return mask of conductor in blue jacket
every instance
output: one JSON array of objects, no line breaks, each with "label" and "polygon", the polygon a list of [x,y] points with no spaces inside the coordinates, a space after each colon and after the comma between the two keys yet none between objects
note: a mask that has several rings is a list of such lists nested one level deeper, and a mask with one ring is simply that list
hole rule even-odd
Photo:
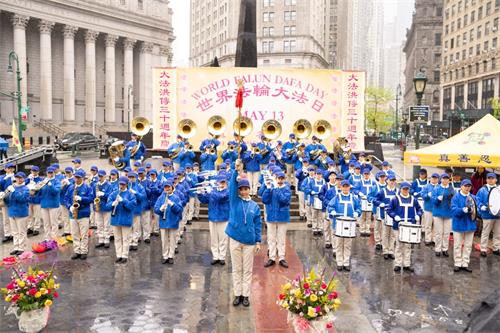
[{"label": "conductor in blue jacket", "polygon": [[90,213],[90,206],[93,201],[93,190],[89,185],[84,182],[85,175],[85,171],[81,170],[75,171],[75,183],[70,185],[65,197],[65,205],[68,209],[70,213],[71,232],[73,240],[74,255],[70,258],[74,260],[79,259],[83,260],[87,259],[89,238],[88,234]]},{"label": "conductor in blue jacket", "polygon": [[205,191],[202,187],[198,192],[198,197],[201,203],[208,204],[208,218],[209,222],[210,238],[212,257],[211,265],[217,265],[215,264],[225,265],[225,261],[227,252],[227,247],[228,239],[225,233],[229,217],[230,206],[229,205],[229,192],[227,186],[227,178],[223,175],[218,175],[216,179],[217,187],[207,186]]},{"label": "conductor in blue jacket", "polygon": [[285,174],[281,171],[276,174],[276,183],[275,185],[269,180],[264,184],[265,188],[262,195],[262,202],[266,205],[267,217],[267,238],[269,250],[269,258],[263,267],[269,267],[274,265],[278,256],[279,265],[285,268],[289,268],[285,258],[285,250],[287,226],[290,222],[290,207],[291,193],[290,186],[285,183]]},{"label": "conductor in blue jacket", "polygon": [[260,251],[261,235],[261,213],[260,208],[257,203],[251,200],[250,193],[250,185],[247,178],[243,178],[243,165],[242,161],[238,159],[235,163],[235,172],[231,177],[229,187],[230,213],[226,233],[229,237],[229,245],[232,263],[233,288],[235,297],[233,301],[233,306],[237,306],[241,304],[247,308],[250,304],[249,300],[252,277],[254,253]]},{"label": "conductor in blue jacket", "polygon": [[[60,193],[61,195],[61,184],[55,177],[54,172],[54,168],[48,166],[47,171],[47,185],[41,188],[40,192],[41,200],[41,211],[44,228],[45,240],[49,240],[57,237],[58,227],[57,215],[61,202]],[[71,224],[70,226],[69,231],[71,231]],[[64,197],[62,202],[64,205]],[[68,215],[68,221],[69,219],[69,213]]]},{"label": "conductor in blue jacket", "polygon": [[476,221],[471,218],[472,208],[469,203],[476,198],[470,193],[472,186],[470,179],[466,179],[461,182],[460,190],[452,199],[451,205],[452,217],[452,227],[454,242],[454,272],[464,270],[470,273],[473,271],[469,267],[470,256],[472,248],[474,233],[477,227]]},{"label": "conductor in blue jacket", "polygon": [[117,259],[116,258],[115,263],[126,263],[128,259],[129,247],[131,237],[135,207],[137,203],[135,195],[131,193],[127,186],[129,182],[127,177],[121,176],[118,181],[119,185],[118,190],[113,192],[108,196],[107,203],[108,208],[111,209],[111,226],[113,227],[114,241]]},{"label": "conductor in blue jacket", "polygon": [[27,223],[29,212],[28,204],[29,194],[29,190],[24,184],[24,180],[27,176],[22,172],[15,173],[15,179],[13,183],[7,187],[7,194],[4,200],[7,207],[10,221],[10,225],[13,237],[13,243],[14,247],[12,252],[9,253],[12,255],[20,255],[26,250],[27,232]]},{"label": "conductor in blue jacket", "polygon": [[173,179],[167,179],[164,184],[164,191],[157,200],[154,207],[155,212],[159,218],[159,223],[162,245],[162,264],[173,264],[175,251],[177,230],[179,229],[179,224],[182,217],[182,212],[183,208],[178,197],[174,193]]}]

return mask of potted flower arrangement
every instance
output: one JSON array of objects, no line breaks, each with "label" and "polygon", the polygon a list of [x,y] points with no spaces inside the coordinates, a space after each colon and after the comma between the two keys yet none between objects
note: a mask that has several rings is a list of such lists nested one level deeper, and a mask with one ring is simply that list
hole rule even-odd
[{"label": "potted flower arrangement", "polygon": [[341,303],[338,294],[335,290],[337,282],[335,278],[325,279],[325,270],[319,275],[312,269],[307,273],[294,279],[281,286],[281,293],[279,294],[277,304],[284,309],[288,310],[288,322],[292,324],[295,332],[305,333],[314,332],[327,332],[333,328],[333,312],[337,310]]},{"label": "potted flower arrangement", "polygon": [[47,272],[29,267],[27,272],[14,268],[10,282],[1,291],[5,301],[10,303],[9,313],[14,313],[19,320],[19,330],[23,332],[37,332],[43,329],[47,324],[50,311],[50,307],[59,295],[57,290],[60,284],[56,283],[57,278],[53,272],[53,268]]}]

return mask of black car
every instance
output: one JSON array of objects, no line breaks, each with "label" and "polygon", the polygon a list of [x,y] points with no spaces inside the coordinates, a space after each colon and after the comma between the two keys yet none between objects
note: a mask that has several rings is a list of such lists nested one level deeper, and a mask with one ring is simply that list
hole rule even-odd
[{"label": "black car", "polygon": [[99,139],[90,133],[86,132],[72,132],[70,133],[66,133],[62,138],[55,141],[56,146],[61,150],[83,149],[94,148],[98,147],[99,143]]}]

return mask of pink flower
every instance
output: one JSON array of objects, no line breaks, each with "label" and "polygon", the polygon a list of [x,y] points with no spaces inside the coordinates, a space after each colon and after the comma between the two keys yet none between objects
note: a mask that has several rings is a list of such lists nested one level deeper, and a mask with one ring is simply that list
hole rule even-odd
[{"label": "pink flower", "polygon": [[17,294],[12,297],[12,302],[16,302],[19,298],[20,297],[19,294]]},{"label": "pink flower", "polygon": [[29,295],[33,296],[37,293],[37,289],[35,288],[31,288],[28,292]]},{"label": "pink flower", "polygon": [[317,313],[321,312],[321,306],[317,306],[315,309],[316,314]]},{"label": "pink flower", "polygon": [[13,290],[15,286],[15,281],[12,281],[8,284],[7,284],[6,288],[10,290]]},{"label": "pink flower", "polygon": [[326,324],[326,328],[329,329],[333,328],[333,323],[330,322]]},{"label": "pink flower", "polygon": [[307,283],[304,283],[303,287],[305,288],[303,289],[309,289],[310,287],[311,286]]},{"label": "pink flower", "polygon": [[60,297],[59,296],[58,292],[57,291],[53,293],[53,296],[56,298]]},{"label": "pink flower", "polygon": [[338,296],[337,292],[333,291],[335,292],[330,293],[328,296],[328,298],[329,300],[336,299]]},{"label": "pink flower", "polygon": [[321,289],[326,289],[327,287],[328,286],[324,283],[321,284]]}]

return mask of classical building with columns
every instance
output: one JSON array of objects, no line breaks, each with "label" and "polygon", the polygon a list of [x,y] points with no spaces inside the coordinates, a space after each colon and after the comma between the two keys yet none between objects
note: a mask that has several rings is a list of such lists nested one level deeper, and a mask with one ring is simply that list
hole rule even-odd
[{"label": "classical building with columns", "polygon": [[[0,0],[0,92],[9,93],[15,90],[16,78],[7,72],[10,51],[15,51],[19,58],[21,77],[22,104],[30,106],[27,135],[53,135],[47,123],[57,126],[65,131],[95,131],[100,136],[107,130],[126,129],[130,115],[152,118],[152,67],[170,65],[172,57],[171,45],[174,39],[172,25],[172,10],[168,7],[169,0]],[[0,133],[10,133],[12,119],[17,117],[17,105],[7,97],[0,95]]]}]

